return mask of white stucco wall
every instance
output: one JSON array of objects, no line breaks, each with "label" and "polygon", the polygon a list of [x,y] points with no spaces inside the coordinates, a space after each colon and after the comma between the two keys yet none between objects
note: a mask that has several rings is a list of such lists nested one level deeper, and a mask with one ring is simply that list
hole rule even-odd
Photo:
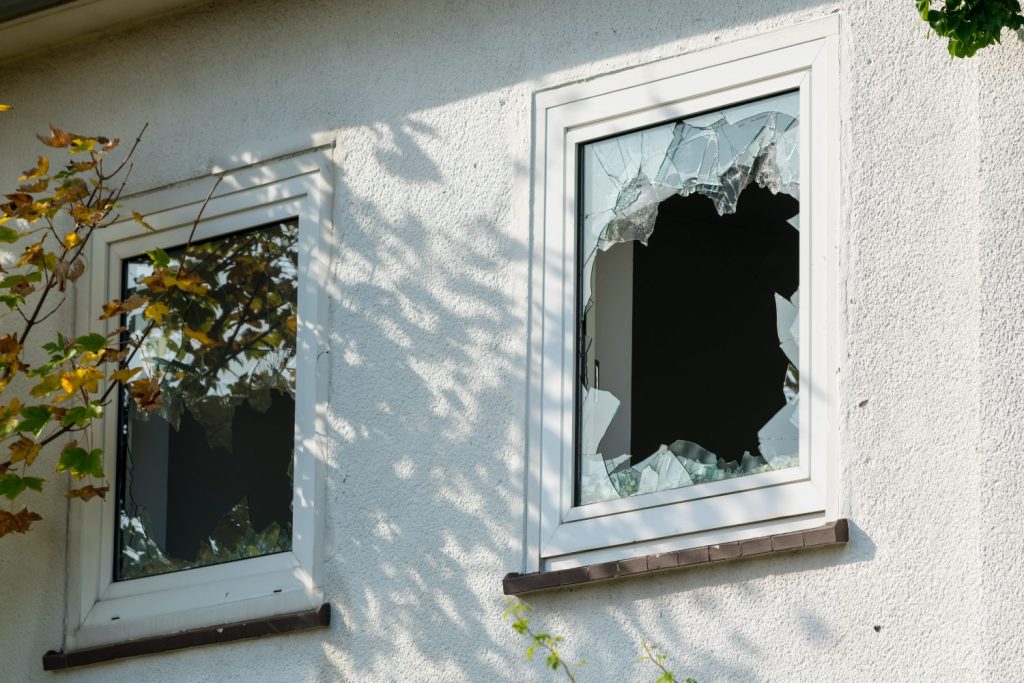
[{"label": "white stucco wall", "polygon": [[48,496],[34,505],[47,518],[27,536],[0,540],[0,680],[385,681],[558,680],[522,657],[524,644],[501,619],[501,576],[521,566],[532,94],[536,89],[706,47],[839,11],[842,17],[843,125],[842,257],[847,305],[840,313],[848,356],[840,367],[843,505],[853,524],[849,547],[726,564],[533,596],[537,619],[565,636],[568,654],[588,659],[581,681],[650,680],[653,670],[636,662],[639,640],[654,640],[670,653],[676,672],[711,680],[1011,680],[1020,678],[1024,476],[1015,465],[1022,420],[1024,225],[1024,155],[1019,154],[1023,47],[1015,37],[973,60],[952,62],[914,14],[911,0],[809,0],[547,3],[223,1],[0,66],[0,99],[17,106],[2,118],[1,176],[9,185],[40,151],[32,134],[51,121],[66,128],[128,137],[149,121],[134,180],[136,190],[180,180],[283,137],[335,134],[338,146],[334,218],[341,240],[331,315],[332,385],[325,592],[336,617],[329,630],[240,642],[44,675],[39,657],[61,646],[65,552],[63,481],[53,476]]}]

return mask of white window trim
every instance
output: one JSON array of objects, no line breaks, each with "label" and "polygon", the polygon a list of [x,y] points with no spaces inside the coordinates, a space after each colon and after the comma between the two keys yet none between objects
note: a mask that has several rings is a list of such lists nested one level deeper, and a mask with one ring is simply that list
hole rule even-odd
[{"label": "white window trim", "polygon": [[[546,571],[814,527],[839,516],[834,366],[837,350],[837,240],[839,180],[838,16],[832,17],[703,51],[540,92],[535,97],[533,182],[534,194],[527,454],[525,572]],[[577,148],[584,142],[797,88],[800,93],[801,160],[800,223],[801,340],[801,350],[800,467],[573,508],[574,342],[576,320]]]},{"label": "white window trim", "polygon": [[[332,208],[333,166],[329,146],[225,172],[221,183],[205,210],[194,238],[202,240],[273,222],[297,219],[299,233],[298,310],[292,551],[127,581],[113,582],[114,538],[117,496],[84,504],[71,501],[69,527],[69,578],[65,651],[69,651],[184,630],[317,608],[321,605],[325,468],[323,443],[328,392],[325,368],[317,369],[328,342],[326,334],[330,256],[333,252]],[[91,280],[81,282],[76,295],[76,331],[97,331],[100,304],[121,296],[121,261],[158,246],[168,248],[185,243],[194,220],[214,181],[213,175],[124,199],[127,209],[141,212],[156,231],[149,233],[129,219],[93,234],[89,250]],[[96,435],[104,450],[104,468],[112,482],[117,470],[117,421],[108,407],[108,417]],[[120,323],[115,318],[106,323],[107,333]]]}]

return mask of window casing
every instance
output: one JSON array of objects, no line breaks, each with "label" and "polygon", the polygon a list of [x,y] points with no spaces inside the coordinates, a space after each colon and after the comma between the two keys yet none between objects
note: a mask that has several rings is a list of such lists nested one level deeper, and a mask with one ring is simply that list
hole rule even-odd
[{"label": "window casing", "polygon": [[[115,581],[117,497],[71,505],[69,560],[68,620],[65,649],[69,651],[194,628],[306,610],[322,605],[321,572],[324,468],[321,438],[327,396],[326,373],[317,367],[326,344],[327,268],[331,251],[330,204],[331,171],[330,148],[323,148],[226,172],[220,185],[205,209],[194,240],[216,240],[262,226],[277,224],[297,225],[297,309],[295,355],[294,451],[292,457],[291,548],[287,551],[167,573]],[[81,331],[96,331],[95,313],[102,303],[121,296],[125,263],[157,247],[168,251],[183,245],[215,178],[209,177],[124,200],[143,215],[156,231],[148,233],[131,221],[117,223],[92,238],[90,256],[92,280],[78,291],[76,324]],[[102,438],[106,473],[118,472],[118,420],[107,419],[97,437]],[[121,322],[108,320],[108,333]]]},{"label": "window casing", "polygon": [[[527,489],[526,571],[551,570],[800,529],[837,518],[838,510],[833,422],[835,327],[831,319],[836,288],[835,239],[838,169],[837,18],[833,18],[539,93],[536,98],[534,183],[535,207],[531,339]],[[799,466],[579,505],[580,381],[580,274],[585,258],[580,247],[584,199],[582,153],[590,143],[786,93],[794,93],[799,123],[799,340]]]}]

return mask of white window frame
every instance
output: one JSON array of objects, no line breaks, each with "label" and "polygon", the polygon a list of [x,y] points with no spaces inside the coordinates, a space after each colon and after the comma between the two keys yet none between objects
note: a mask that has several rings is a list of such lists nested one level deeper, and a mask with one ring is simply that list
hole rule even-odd
[{"label": "white window frame", "polygon": [[[331,204],[333,177],[330,146],[227,171],[205,210],[194,239],[204,240],[270,223],[291,220],[298,221],[298,302],[292,550],[286,552],[125,581],[113,581],[117,496],[85,503],[70,502],[69,581],[65,651],[70,651],[184,630],[319,608],[321,603],[325,466],[323,447],[328,389],[320,357],[329,342],[326,335],[329,263],[332,250]],[[121,221],[92,235],[88,254],[91,278],[78,284],[75,329],[80,333],[114,328],[120,321],[97,322],[100,304],[121,296],[122,262],[158,246],[166,249],[184,244],[200,208],[214,183],[213,175],[125,199],[126,209],[140,211],[155,231],[148,232],[131,220]],[[108,407],[108,416],[96,435],[104,450],[104,469],[112,483],[116,475],[118,451],[116,408]]]},{"label": "white window frame", "polygon": [[[838,185],[839,181],[838,16],[821,20],[703,51],[540,92],[535,97],[533,184],[534,194],[528,421],[526,545],[524,571],[546,571],[797,530],[837,519],[839,510],[834,371],[836,351]],[[801,286],[800,467],[689,487],[574,507],[574,433],[577,235],[577,151],[586,142],[795,89],[800,92],[800,280]]]}]

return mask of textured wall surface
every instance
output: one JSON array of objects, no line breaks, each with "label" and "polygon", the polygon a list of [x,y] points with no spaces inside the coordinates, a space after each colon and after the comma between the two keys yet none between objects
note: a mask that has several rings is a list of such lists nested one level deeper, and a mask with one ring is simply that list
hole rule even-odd
[{"label": "textured wall surface", "polygon": [[1019,154],[1024,46],[1015,38],[971,61],[952,62],[914,14],[910,0],[816,0],[509,3],[225,0],[0,66],[0,98],[18,107],[3,117],[0,175],[8,185],[39,151],[32,134],[49,121],[70,129],[129,137],[149,121],[133,187],[142,189],[184,179],[285,136],[333,135],[338,142],[335,217],[341,243],[333,283],[326,593],[336,615],[330,631],[301,633],[44,674],[39,657],[62,640],[66,506],[57,477],[38,508],[45,518],[29,535],[0,541],[0,681],[113,681],[430,681],[557,680],[522,658],[523,645],[501,619],[500,578],[521,565],[532,91],[717,44],[836,12],[842,16],[842,328],[847,354],[840,366],[843,508],[854,524],[848,548],[733,563],[534,596],[536,618],[566,637],[568,654],[588,659],[581,681],[650,680],[651,668],[636,661],[639,640],[654,640],[670,653],[675,671],[704,680],[1008,680],[1020,678],[1024,475],[1014,464],[1023,428],[1024,258],[1024,155]]}]

